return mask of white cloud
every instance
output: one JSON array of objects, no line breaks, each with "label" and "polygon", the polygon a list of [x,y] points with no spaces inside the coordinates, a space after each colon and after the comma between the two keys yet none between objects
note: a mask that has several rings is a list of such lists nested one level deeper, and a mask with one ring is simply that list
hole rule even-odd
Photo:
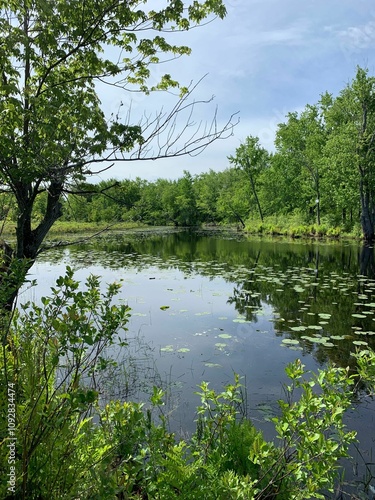
[{"label": "white cloud", "polygon": [[358,51],[373,47],[375,40],[375,19],[359,26],[351,26],[345,29],[339,30],[335,30],[331,28],[327,28],[328,30],[332,30],[339,38],[342,46],[348,49],[356,50]]}]

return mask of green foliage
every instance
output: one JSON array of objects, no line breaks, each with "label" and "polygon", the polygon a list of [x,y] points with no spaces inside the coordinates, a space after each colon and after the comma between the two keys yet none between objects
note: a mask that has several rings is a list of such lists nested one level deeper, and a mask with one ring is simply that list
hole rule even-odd
[{"label": "green foliage", "polygon": [[[334,480],[337,475],[337,463],[340,458],[347,456],[349,444],[355,439],[355,431],[347,432],[342,418],[344,413],[351,405],[351,394],[350,387],[353,383],[346,370],[339,368],[329,367],[325,370],[321,370],[309,379],[304,378],[306,373],[301,362],[297,360],[286,368],[286,372],[292,383],[286,387],[286,401],[280,401],[281,416],[273,419],[278,438],[282,441],[283,457],[284,463],[277,475],[282,482],[282,490],[286,492],[285,498],[305,499],[310,498],[325,498],[321,491],[325,489],[333,492]],[[294,394],[297,390],[302,392],[298,399],[294,402]]]},{"label": "green foliage", "polygon": [[[150,10],[146,2],[114,0],[56,1],[52,2],[40,1],[18,3],[11,0],[3,0],[1,4],[0,34],[1,44],[0,64],[2,75],[0,84],[0,180],[4,209],[0,216],[12,218],[17,224],[14,254],[17,259],[24,259],[31,268],[51,227],[63,214],[64,208],[70,207],[66,217],[95,222],[127,220],[124,214],[140,199],[136,184],[130,183],[99,189],[100,198],[90,199],[96,188],[89,193],[80,190],[87,178],[108,169],[116,162],[164,158],[198,153],[215,140],[226,135],[233,126],[230,119],[222,129],[208,129],[200,135],[198,129],[191,134],[191,123],[180,122],[179,117],[197,105],[189,99],[195,87],[182,86],[169,74],[163,74],[152,83],[154,65],[191,53],[189,46],[173,44],[174,32],[186,31],[216,17],[224,18],[226,10],[222,0],[195,1],[188,5],[181,1],[168,2],[157,10]],[[155,91],[166,91],[177,88],[179,95],[169,111],[161,110],[153,116],[146,110],[138,117],[130,117],[130,107],[119,100],[133,91],[147,95]],[[118,112],[111,113],[103,107],[101,93],[106,86],[118,93]],[[180,216],[185,224],[192,214],[187,214],[190,200],[183,193],[181,201],[184,213]],[[11,308],[14,298],[12,294],[3,305]],[[5,202],[9,192],[14,208]],[[71,194],[70,205],[64,201],[67,194]],[[83,196],[80,201],[72,201],[75,195]],[[110,198],[117,203],[107,203]]]},{"label": "green foliage", "polygon": [[237,147],[235,156],[228,156],[229,162],[237,168],[242,169],[245,173],[250,183],[252,196],[253,196],[252,204],[256,206],[262,221],[263,219],[263,213],[259,199],[258,192],[258,186],[259,180],[268,168],[268,165],[270,156],[268,152],[260,145],[258,137],[249,136],[241,146]]},{"label": "green foliage", "polygon": [[[21,312],[15,312],[3,350],[1,365],[1,385],[5,402],[7,385],[12,384],[16,397],[16,454],[17,498],[65,498],[68,493],[72,499],[79,494],[80,487],[76,479],[90,472],[91,465],[101,460],[109,445],[104,442],[102,447],[96,432],[90,440],[86,434],[92,429],[91,414],[98,401],[101,374],[112,361],[106,357],[106,349],[115,342],[123,344],[122,337],[129,315],[128,308],[124,305],[114,306],[112,302],[119,290],[119,284],[110,284],[103,296],[100,291],[98,277],[90,276],[85,285],[86,289],[81,291],[79,282],[74,280],[72,270],[68,268],[65,276],[58,279],[50,297],[42,298],[42,307],[35,304],[24,304]],[[2,477],[7,477],[6,461],[1,461]],[[1,497],[6,498],[6,485],[2,482]],[[8,435],[2,427],[1,440]]]}]

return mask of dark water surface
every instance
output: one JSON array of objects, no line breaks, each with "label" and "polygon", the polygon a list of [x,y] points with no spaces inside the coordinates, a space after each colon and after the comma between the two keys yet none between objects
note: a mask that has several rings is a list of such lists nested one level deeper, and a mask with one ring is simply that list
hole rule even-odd
[{"label": "dark water surface", "polygon": [[[83,280],[90,273],[101,275],[103,284],[123,279],[122,299],[133,309],[126,338],[132,339],[126,366],[121,364],[110,385],[114,394],[121,397],[145,397],[153,383],[170,383],[167,393],[167,409],[170,413],[172,429],[183,434],[194,430],[195,407],[200,401],[194,393],[199,382],[206,379],[215,390],[232,381],[234,371],[242,376],[247,388],[249,415],[268,437],[272,437],[272,427],[263,419],[277,409],[277,400],[284,396],[282,384],[287,380],[284,371],[286,365],[299,357],[309,370],[317,370],[330,360],[341,366],[355,370],[355,361],[350,353],[369,346],[375,349],[375,283],[373,251],[352,243],[325,243],[298,241],[252,239],[233,233],[152,230],[106,236],[86,244],[51,250],[42,255],[32,270],[31,277],[38,279],[38,286],[23,293],[20,300],[36,299],[48,293],[58,275],[63,274],[67,264],[76,269],[76,279]],[[358,451],[353,452],[357,461],[347,473],[348,479],[362,483],[365,477],[370,479],[368,464],[375,462],[375,405],[373,399],[364,396],[347,417],[348,427],[357,429],[360,442]]]}]

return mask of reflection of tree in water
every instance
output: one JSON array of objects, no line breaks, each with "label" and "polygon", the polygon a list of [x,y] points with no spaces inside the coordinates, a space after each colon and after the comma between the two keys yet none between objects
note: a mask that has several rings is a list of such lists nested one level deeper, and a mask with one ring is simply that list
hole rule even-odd
[{"label": "reflection of tree in water", "polygon": [[247,321],[251,321],[256,322],[257,320],[256,312],[261,308],[261,304],[260,293],[256,293],[256,283],[252,282],[251,284],[248,282],[241,286],[245,286],[246,290],[242,289],[238,287],[234,287],[232,296],[228,298],[227,303],[230,304],[234,304],[236,309],[240,315],[244,316]]},{"label": "reflection of tree in water", "polygon": [[367,245],[363,245],[360,254],[360,274],[369,278],[375,278],[375,268],[374,251],[374,247]]},{"label": "reflection of tree in water", "polygon": [[[235,284],[232,296],[228,300],[247,321],[256,321],[258,312],[264,304],[271,304],[275,312],[274,329],[277,335],[286,335],[299,341],[304,353],[312,353],[319,363],[324,363],[328,358],[342,366],[355,363],[351,355],[354,340],[364,340],[374,347],[375,336],[355,334],[353,328],[361,328],[363,333],[375,327],[371,314],[363,318],[353,318],[352,314],[362,314],[366,302],[375,302],[374,288],[371,280],[375,275],[373,248],[341,244],[321,244],[314,242],[292,242],[273,240],[250,239],[234,234],[211,233],[168,230],[151,230],[105,237],[82,245],[52,251],[40,256],[50,262],[60,262],[65,258],[69,264],[88,268],[92,265],[99,265],[105,268],[125,270],[130,267],[141,273],[149,268],[182,272],[186,275],[198,274],[212,279],[220,277],[227,282]],[[300,338],[318,334],[325,336],[347,336],[342,341],[334,341],[334,349]],[[293,327],[319,325],[319,313],[330,314],[329,324],[322,324],[320,330],[293,331]],[[360,271],[364,278],[355,278]]]},{"label": "reflection of tree in water", "polygon": [[[327,272],[319,270],[320,256],[317,252],[308,259],[311,266],[299,269],[293,268],[281,271],[259,265],[255,266],[252,278],[236,286],[230,300],[238,312],[249,321],[257,321],[256,314],[264,303],[272,305],[274,312],[273,324],[276,335],[282,335],[298,341],[302,351],[302,355],[311,354],[320,365],[330,360],[339,366],[350,366],[354,371],[356,363],[352,354],[356,348],[355,342],[366,341],[370,347],[375,348],[375,336],[371,334],[374,327],[375,309],[375,281],[370,279],[360,280],[362,289],[366,290],[366,295],[357,294],[358,279],[345,273]],[[323,337],[331,344],[326,346],[320,342]]]},{"label": "reflection of tree in water", "polygon": [[236,309],[246,320],[255,322],[257,321],[256,312],[257,310],[261,309],[261,301],[260,297],[261,295],[259,287],[256,280],[255,270],[258,264],[261,253],[259,250],[256,256],[254,264],[248,271],[251,275],[253,279],[245,281],[244,283],[236,285],[233,290],[233,296],[229,297],[227,301],[228,304],[234,304]]}]

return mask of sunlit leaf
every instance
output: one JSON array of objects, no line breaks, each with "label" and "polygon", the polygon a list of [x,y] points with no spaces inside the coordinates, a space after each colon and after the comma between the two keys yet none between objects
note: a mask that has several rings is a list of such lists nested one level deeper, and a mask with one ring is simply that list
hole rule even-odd
[{"label": "sunlit leaf", "polygon": [[299,343],[299,341],[295,339],[293,339],[285,338],[287,339],[283,339],[282,342],[283,344],[294,345],[298,345]]}]

